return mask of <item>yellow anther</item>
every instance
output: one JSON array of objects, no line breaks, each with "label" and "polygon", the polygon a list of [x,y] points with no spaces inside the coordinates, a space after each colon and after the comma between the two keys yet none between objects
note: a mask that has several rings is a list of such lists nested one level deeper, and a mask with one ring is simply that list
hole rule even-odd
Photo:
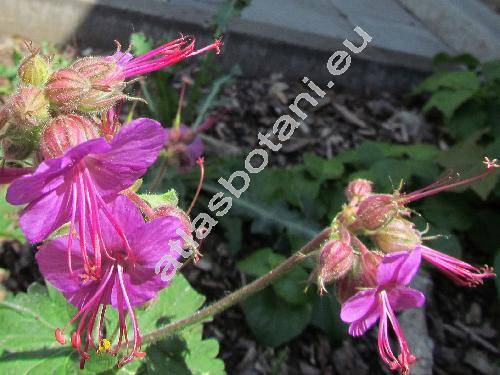
[{"label": "yellow anther", "polygon": [[99,340],[99,345],[97,351],[98,354],[110,350],[111,346],[111,342],[107,339],[103,338]]}]

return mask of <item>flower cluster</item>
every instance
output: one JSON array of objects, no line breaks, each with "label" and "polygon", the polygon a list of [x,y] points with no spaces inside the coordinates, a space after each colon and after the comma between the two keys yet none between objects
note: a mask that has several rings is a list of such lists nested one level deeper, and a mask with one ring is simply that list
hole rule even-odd
[{"label": "flower cluster", "polygon": [[[373,185],[370,181],[359,179],[350,182],[345,192],[348,202],[333,221],[331,237],[320,250],[316,269],[313,275],[316,279],[320,294],[326,291],[326,284],[335,282],[337,297],[342,304],[341,319],[349,325],[349,333],[353,336],[361,336],[379,320],[378,347],[381,358],[392,370],[398,370],[403,374],[409,374],[411,365],[416,359],[410,349],[402,329],[397,320],[396,312],[422,306],[426,297],[420,292],[408,287],[419,267],[422,259],[436,267],[459,285],[472,287],[482,284],[484,279],[494,277],[493,269],[487,266],[479,268],[423,245],[424,237],[410,220],[412,211],[407,208],[407,204],[418,199],[482,179],[498,167],[496,160],[485,159],[486,171],[472,178],[455,180],[446,177],[424,188],[405,195],[396,190],[393,194],[380,194],[372,192]],[[391,348],[389,328],[391,326],[399,348],[399,355]],[[367,238],[374,248],[369,249],[361,239]]]},{"label": "flower cluster", "polygon": [[[23,62],[18,71],[21,87],[10,98],[0,113],[1,140],[5,158],[17,163],[31,157],[33,167],[25,168],[3,167],[0,173],[0,183],[10,183],[6,200],[13,205],[25,205],[20,215],[20,227],[31,244],[41,244],[35,257],[46,280],[59,289],[78,311],[65,327],[55,331],[56,341],[66,344],[65,330],[76,327],[70,336],[72,346],[80,353],[82,369],[90,354],[90,347],[98,353],[107,352],[116,356],[125,347],[118,362],[119,367],[145,354],[141,349],[141,334],[133,308],[154,298],[159,291],[169,284],[154,272],[158,261],[166,255],[179,260],[186,238],[178,233],[190,233],[190,218],[179,208],[163,210],[149,206],[131,189],[154,162],[168,140],[167,131],[156,121],[145,118],[136,119],[122,126],[118,114],[119,103],[130,97],[123,92],[129,78],[166,67],[192,56],[214,49],[218,51],[221,41],[195,51],[193,38],[182,37],[141,56],[136,57],[119,49],[114,55],[105,57],[87,57],[76,60],[70,67],[52,71],[50,61],[34,50]],[[119,324],[116,343],[106,339],[105,316],[108,305],[118,310]]]}]

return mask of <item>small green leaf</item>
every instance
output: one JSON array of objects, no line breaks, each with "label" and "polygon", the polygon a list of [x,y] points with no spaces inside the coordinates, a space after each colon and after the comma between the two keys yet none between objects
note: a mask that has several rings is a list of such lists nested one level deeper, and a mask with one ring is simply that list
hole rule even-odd
[{"label": "small green leaf", "polygon": [[448,121],[452,116],[457,109],[474,95],[474,91],[469,90],[465,89],[456,90],[446,89],[435,92],[431,97],[425,104],[422,111],[426,112],[433,108],[437,109],[443,114],[444,118]]},{"label": "small green leaf", "polygon": [[433,75],[424,80],[413,92],[413,94],[419,94],[425,92],[433,93],[442,89],[449,89],[449,91],[461,91],[474,92],[480,87],[480,81],[476,73],[469,71],[449,71],[445,72],[440,72]]},{"label": "small green leaf", "polygon": [[[484,147],[476,143],[481,134],[477,134],[470,137],[465,141],[457,144],[445,151],[438,157],[437,162],[444,167],[458,172],[464,177],[472,176],[485,171],[485,167],[482,160],[486,156],[495,157],[495,155],[487,155],[486,151]],[[485,178],[469,185],[454,189],[453,191],[463,191],[467,189],[471,189],[477,193],[484,201],[495,187],[499,177],[499,173],[493,173]]]},{"label": "small green leaf", "polygon": [[307,303],[309,300],[305,291],[307,286],[308,274],[302,267],[298,266],[289,271],[273,283],[273,288],[276,294],[285,301],[293,305],[301,305]]},{"label": "small green leaf", "polygon": [[495,80],[500,81],[500,60],[496,60],[488,62],[487,62],[483,64],[481,68],[483,75],[486,80],[491,81]]},{"label": "small green leaf", "polygon": [[446,126],[450,134],[455,138],[461,140],[486,127],[487,117],[488,117],[486,111],[475,101],[470,101],[461,106],[446,123]]},{"label": "small green leaf", "polygon": [[179,201],[177,193],[175,189],[171,189],[165,193],[161,194],[140,194],[139,196],[145,201],[152,207],[155,208],[164,205],[170,205],[177,206]]},{"label": "small green leaf", "polygon": [[5,198],[6,191],[5,187],[1,187],[0,190],[0,239],[7,240],[17,240],[21,242],[26,242],[24,235],[19,227],[18,220],[18,208],[9,204]]},{"label": "small green leaf", "polygon": [[264,248],[254,252],[243,260],[238,262],[236,265],[239,270],[249,275],[254,277],[258,277],[262,276],[267,273],[287,258],[283,257],[285,256],[275,253],[271,248]]},{"label": "small green leaf", "polygon": [[150,51],[153,47],[153,45],[152,41],[147,38],[145,34],[141,33],[132,33],[130,39],[131,44],[133,52],[137,55],[141,55],[146,53]]},{"label": "small green leaf", "polygon": [[[273,288],[277,295],[281,297],[285,301],[292,304],[305,304],[308,300],[304,291],[307,285],[308,274],[299,264],[296,267],[286,273],[273,283]],[[237,263],[237,268],[241,271],[253,277],[260,277],[269,272],[287,258],[274,252],[269,248],[265,248],[256,251],[243,260]]]},{"label": "small green leaf", "polygon": [[312,153],[307,153],[303,155],[304,160],[304,164],[306,169],[312,176],[321,181],[335,179],[339,177],[343,174],[344,170],[344,166],[339,160],[335,159],[325,159],[316,155]]}]

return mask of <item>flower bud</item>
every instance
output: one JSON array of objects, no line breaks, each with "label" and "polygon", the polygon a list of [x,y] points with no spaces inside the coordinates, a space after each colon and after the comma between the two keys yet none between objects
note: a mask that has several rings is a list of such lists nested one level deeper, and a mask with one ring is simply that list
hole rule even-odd
[{"label": "flower bud", "polygon": [[14,126],[8,128],[2,139],[1,144],[3,152],[3,156],[5,160],[18,160],[16,161],[27,159],[37,147],[39,135],[38,130],[34,128],[23,128]]},{"label": "flower bud", "polygon": [[97,124],[83,116],[74,114],[69,114],[65,115],[61,115],[53,119],[43,130],[40,145],[43,156],[47,159],[62,156],[69,149],[75,146],[91,139],[98,138],[99,136]]},{"label": "flower bud", "polygon": [[384,254],[377,251],[368,251],[361,254],[359,264],[359,281],[360,287],[366,288],[373,287],[377,285],[377,275],[378,267],[384,256]]},{"label": "flower bud", "polygon": [[357,218],[352,225],[354,230],[355,229],[376,230],[388,224],[399,212],[399,205],[392,195],[386,194],[373,194],[362,200],[357,211]]},{"label": "flower bud", "polygon": [[100,112],[105,111],[112,107],[118,101],[126,98],[122,91],[125,89],[125,77],[121,68],[114,60],[101,57],[85,57],[78,60],[69,67],[87,79],[91,85],[91,90],[82,98],[77,109],[83,112]]},{"label": "flower bud", "polygon": [[90,113],[97,112],[103,112],[109,109],[120,100],[127,98],[121,91],[111,90],[113,91],[104,91],[97,89],[92,88],[86,95],[82,97],[78,104],[77,109],[82,112],[86,112]]},{"label": "flower bud", "polygon": [[380,250],[386,253],[405,251],[410,251],[414,249],[416,245],[421,244],[421,237],[419,232],[414,228],[414,224],[409,221],[402,218],[395,218],[384,227],[375,233],[371,238]]},{"label": "flower bud", "polygon": [[354,200],[359,201],[364,198],[368,195],[372,193],[372,187],[373,183],[371,181],[364,179],[357,179],[350,181],[345,191],[345,195],[349,201]]},{"label": "flower bud", "polygon": [[72,69],[67,68],[58,70],[51,75],[45,87],[45,93],[51,104],[57,109],[65,112],[75,110],[77,109],[79,104],[84,97],[89,94],[91,87],[90,81],[84,76]]},{"label": "flower bud", "polygon": [[39,137],[42,126],[49,120],[50,116],[48,110],[48,102],[41,90],[33,86],[19,88],[18,92],[13,94],[0,113],[0,129],[2,129],[2,147],[5,160],[22,160],[28,158],[33,151],[38,147]]},{"label": "flower bud", "polygon": [[21,87],[18,92],[11,96],[10,100],[6,105],[6,110],[5,119],[13,125],[21,127],[28,127],[39,126],[46,122],[50,118],[49,109],[49,104],[42,90],[36,87],[30,86],[26,87]]},{"label": "flower bud", "polygon": [[341,278],[352,268],[354,257],[353,248],[348,244],[350,243],[339,240],[329,240],[320,251],[318,269],[318,279],[323,283],[330,283]]},{"label": "flower bud", "polygon": [[335,285],[335,292],[337,300],[342,304],[360,290],[358,288],[361,284],[359,280],[359,276],[354,272],[349,272],[342,278],[337,281]]},{"label": "flower bud", "polygon": [[24,84],[36,86],[40,86],[44,85],[47,81],[49,77],[50,73],[50,66],[47,60],[38,53],[34,53],[24,59],[20,66],[18,70],[18,74],[19,78]]},{"label": "flower bud", "polygon": [[99,86],[106,86],[112,89],[118,90],[120,91],[124,89],[125,83],[125,76],[121,67],[112,59],[100,57],[85,57],[79,59],[72,64],[70,68],[76,71],[90,81],[92,85]]},{"label": "flower bud", "polygon": [[154,208],[154,216],[150,219],[154,219],[162,217],[171,216],[177,217],[180,220],[182,229],[187,235],[191,235],[191,221],[188,215],[183,210],[178,207],[174,205],[163,205],[158,207]]},{"label": "flower bud", "polygon": [[382,253],[374,251],[366,251],[355,258],[352,271],[348,273],[342,278],[336,282],[336,296],[340,303],[343,303],[355,294],[365,288],[371,288],[377,286],[377,273],[378,267],[383,257]]}]

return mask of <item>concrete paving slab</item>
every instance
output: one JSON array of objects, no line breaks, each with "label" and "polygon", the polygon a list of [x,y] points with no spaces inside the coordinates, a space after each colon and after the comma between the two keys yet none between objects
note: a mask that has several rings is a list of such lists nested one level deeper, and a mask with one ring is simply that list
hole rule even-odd
[{"label": "concrete paving slab", "polygon": [[439,52],[451,52],[448,47],[425,28],[420,21],[414,18],[410,13],[394,0],[373,0],[369,2],[362,0],[329,0],[332,5],[340,12],[344,15],[351,25],[360,25],[373,36],[373,44],[387,50],[394,51],[398,51],[410,54],[414,54],[431,58]]},{"label": "concrete paving slab", "polygon": [[470,52],[482,61],[500,58],[500,17],[483,4],[476,0],[418,0],[396,0],[402,5],[425,25],[425,27],[451,48],[456,53]]},{"label": "concrete paving slab", "polygon": [[[238,62],[247,75],[267,75],[273,72],[281,72],[287,75],[307,74],[312,78],[329,78],[324,63],[335,50],[343,48],[342,43],[345,38],[355,39],[354,26],[359,25],[373,37],[368,48],[355,58],[358,62],[350,69],[357,69],[356,76],[349,79],[341,77],[340,82],[350,86],[386,88],[405,87],[430,69],[432,56],[443,51],[452,53],[468,46],[463,35],[455,39],[442,37],[448,32],[456,32],[460,21],[464,21],[471,31],[480,31],[472,41],[481,46],[472,51],[487,52],[489,57],[500,51],[491,40],[497,26],[491,26],[496,16],[485,7],[474,8],[475,0],[420,0],[253,0],[240,17],[232,22],[225,38],[225,53],[217,60],[228,66]],[[0,0],[0,33],[16,34],[36,41],[47,40],[62,43],[76,39],[81,46],[108,47],[113,45],[113,39],[119,39],[125,43],[132,32],[141,31],[158,39],[175,37],[180,31],[202,37],[202,43],[210,39],[206,28],[222,0]],[[452,17],[449,22],[441,22],[445,17]],[[431,12],[434,4],[438,4],[437,11]],[[467,4],[457,10],[456,4]]]}]

